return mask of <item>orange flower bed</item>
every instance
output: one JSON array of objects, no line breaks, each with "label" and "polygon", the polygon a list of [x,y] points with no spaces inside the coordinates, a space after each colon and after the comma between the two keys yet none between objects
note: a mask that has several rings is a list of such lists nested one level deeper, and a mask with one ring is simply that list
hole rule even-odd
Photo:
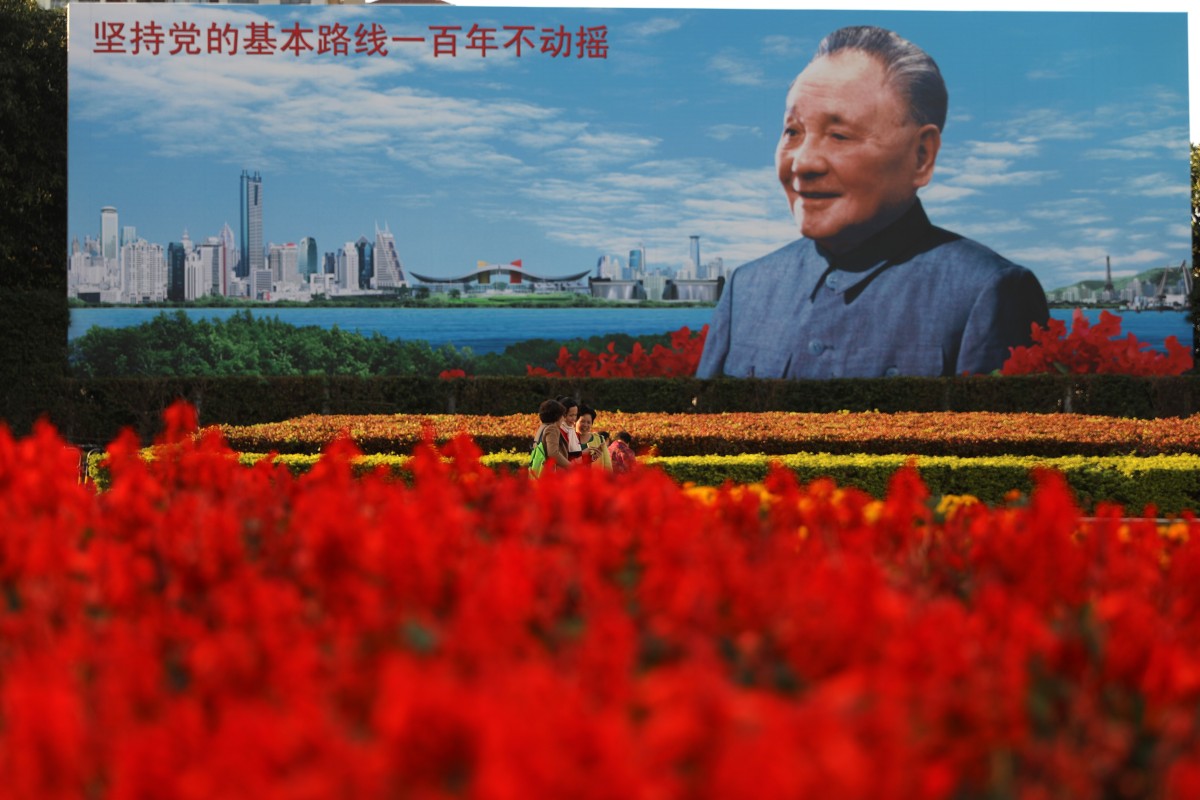
[{"label": "orange flower bed", "polygon": [[[718,455],[748,453],[785,454],[801,452],[950,455],[1145,455],[1200,452],[1200,417],[1144,420],[1065,414],[1050,415],[987,413],[744,413],[710,414],[609,413],[601,410],[595,428],[612,432],[628,430],[641,450],[654,450],[660,455]],[[447,441],[462,432],[469,433],[486,452],[529,449],[537,418],[532,414],[507,416],[311,415],[283,422],[220,428],[235,450],[259,452],[317,452],[344,431],[366,452],[407,453],[429,431],[436,441]]]},{"label": "orange flower bed", "polygon": [[1116,507],[1083,520],[1057,475],[1043,474],[1029,502],[997,509],[965,501],[934,506],[913,471],[899,471],[883,501],[821,481],[802,487],[780,471],[760,486],[690,492],[654,471],[614,477],[600,470],[573,470],[537,481],[484,469],[469,439],[416,450],[412,487],[379,474],[353,479],[344,440],[302,479],[267,464],[243,469],[215,430],[193,438],[190,409],[176,407],[170,415],[166,447],[148,464],[130,435],[111,445],[111,488],[100,495],[77,479],[77,457],[47,425],[20,442],[0,431],[0,782],[10,798],[600,797],[729,799],[774,797],[901,798],[1108,796],[1195,797],[1200,790],[1200,524],[1185,518],[1170,526],[1124,520]]}]

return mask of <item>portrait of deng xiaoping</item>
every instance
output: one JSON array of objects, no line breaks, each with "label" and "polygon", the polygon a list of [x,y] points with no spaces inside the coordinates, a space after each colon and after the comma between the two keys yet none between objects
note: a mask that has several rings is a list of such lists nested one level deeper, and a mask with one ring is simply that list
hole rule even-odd
[{"label": "portrait of deng xiaoping", "polygon": [[1045,325],[1050,314],[1043,289],[1033,273],[974,241],[932,225],[916,193],[933,179],[947,112],[947,89],[935,61],[918,46],[881,27],[858,26],[839,29],[822,40],[813,59],[791,84],[775,160],[779,178],[802,238],[735,271],[718,305],[698,371],[699,377],[829,378],[907,375],[928,376],[987,373],[1000,368],[1012,347],[1031,343],[1031,324]]},{"label": "portrait of deng xiaoping", "polygon": [[[997,370],[1038,324],[1114,309],[1127,332],[1158,349],[1168,336],[1190,339],[1182,264],[1190,256],[1186,15],[1177,13],[930,12],[154,3],[83,3],[69,14],[68,241],[64,243],[72,341],[91,367],[128,368],[162,352],[152,325],[166,306],[191,321],[274,320],[273,339],[352,331],[414,374],[424,369],[399,351],[452,345],[471,374],[521,374],[529,365],[552,369],[560,349],[652,347],[689,329],[688,369],[708,325],[699,377],[834,378],[984,374]],[[339,354],[295,369],[341,369],[362,344],[337,338]],[[207,336],[198,323],[179,326],[178,369],[192,369],[190,339]],[[213,375],[259,361],[221,356],[235,348],[213,348]],[[103,334],[129,327],[119,359]]]}]

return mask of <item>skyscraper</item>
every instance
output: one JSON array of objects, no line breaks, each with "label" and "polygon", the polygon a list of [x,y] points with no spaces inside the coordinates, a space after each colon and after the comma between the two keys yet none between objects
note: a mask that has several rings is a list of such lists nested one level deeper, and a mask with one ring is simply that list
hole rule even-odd
[{"label": "skyscraper", "polygon": [[300,241],[298,255],[298,269],[302,282],[307,282],[312,274],[321,272],[321,263],[318,259],[319,255],[315,238],[305,236]]},{"label": "skyscraper", "polygon": [[238,257],[234,235],[227,222],[223,227],[220,236],[222,252],[221,283],[219,289],[213,293],[224,296],[229,295],[230,279],[230,273],[236,263]]},{"label": "skyscraper", "polygon": [[239,277],[246,278],[256,271],[265,268],[263,236],[262,177],[257,171],[252,174],[244,169],[241,175],[240,207],[241,238],[241,256],[236,272]]},{"label": "skyscraper", "polygon": [[376,283],[375,288],[380,289],[392,289],[407,286],[407,282],[403,271],[403,267],[396,250],[394,238],[385,224],[383,232],[376,225],[376,241],[374,254]]},{"label": "skyscraper", "polygon": [[168,279],[167,299],[174,302],[181,302],[185,300],[185,271],[188,255],[187,251],[182,243],[172,242],[168,244],[167,257]]},{"label": "skyscraper", "polygon": [[354,244],[357,252],[357,261],[358,269],[357,288],[368,289],[372,287],[372,280],[375,276],[374,255],[375,246],[365,236],[361,236]]},{"label": "skyscraper", "polygon": [[628,274],[623,276],[627,279],[635,279],[646,269],[645,246],[639,243],[638,246],[630,251],[627,266]]},{"label": "skyscraper", "polygon": [[196,292],[196,297],[209,294],[219,296],[224,294],[225,252],[221,239],[217,237],[207,237],[206,241],[199,245],[199,253],[200,273],[198,277],[199,287]]},{"label": "skyscraper", "polygon": [[336,265],[337,285],[340,289],[353,292],[358,291],[359,266],[358,261],[358,250],[354,242],[347,242],[342,249],[338,252]]},{"label": "skyscraper", "polygon": [[700,238],[697,234],[690,236],[690,258],[693,269],[693,275],[698,278],[705,277],[702,273],[702,267],[700,259]]},{"label": "skyscraper", "polygon": [[101,254],[104,259],[116,260],[119,254],[118,223],[117,208],[110,206],[106,206],[101,208]]}]

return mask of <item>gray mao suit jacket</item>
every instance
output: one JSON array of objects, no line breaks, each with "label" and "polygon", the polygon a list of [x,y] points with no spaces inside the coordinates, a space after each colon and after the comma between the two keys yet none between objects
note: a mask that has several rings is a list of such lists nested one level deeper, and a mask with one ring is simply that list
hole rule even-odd
[{"label": "gray mao suit jacket", "polygon": [[1034,273],[1007,260],[981,244],[931,225],[919,201],[898,221],[850,253],[835,255],[804,238],[737,269],[726,284],[711,321],[697,377],[834,378],[896,376],[941,376],[988,373],[1001,367],[1013,346],[1030,344],[1032,323],[1044,325],[1050,317],[1044,293]]}]

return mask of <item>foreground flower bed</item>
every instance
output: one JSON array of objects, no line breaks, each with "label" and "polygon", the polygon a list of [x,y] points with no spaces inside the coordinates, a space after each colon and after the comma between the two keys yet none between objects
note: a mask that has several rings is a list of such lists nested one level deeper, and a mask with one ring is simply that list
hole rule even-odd
[{"label": "foreground flower bed", "polygon": [[[829,477],[841,486],[858,488],[877,498],[885,496],[892,474],[911,462],[933,496],[970,494],[985,502],[1000,503],[1013,493],[1028,494],[1032,487],[1031,473],[1040,467],[1053,469],[1061,474],[1085,511],[1094,508],[1098,502],[1115,501],[1136,512],[1175,514],[1200,508],[1200,455],[1139,456],[1071,456],[1052,458],[1029,456],[1003,456],[964,458],[953,456],[846,455],[800,453],[787,455],[693,456],[642,457],[641,464],[660,470],[678,483],[718,487],[728,482],[747,483],[762,482],[775,466],[783,467],[802,483]],[[359,455],[350,462],[354,473],[360,475],[379,469],[409,480],[411,457],[388,454]],[[310,470],[321,460],[320,454],[288,454],[238,453],[239,463],[249,466],[269,458],[298,476]],[[527,453],[498,453],[481,456],[481,463],[492,468],[516,471],[528,464]],[[102,489],[108,486],[110,478],[101,453],[89,455],[88,473]],[[155,452],[151,448],[143,453],[149,459]]]},{"label": "foreground flower bed", "polygon": [[[642,451],[653,450],[660,455],[726,455],[747,453],[786,454],[801,452],[951,455],[1100,455],[1200,453],[1200,416],[1144,420],[1082,415],[971,412],[889,413],[734,413],[712,414],[610,413],[601,409],[597,430],[628,430]],[[407,453],[429,432],[442,443],[465,431],[486,451],[528,451],[536,424],[535,414],[501,416],[433,415],[311,415],[281,422],[220,428],[234,449],[253,452],[316,453],[342,433],[349,435],[360,449],[370,453]]]},{"label": "foreground flower bed", "polygon": [[265,461],[247,470],[213,430],[194,441],[177,409],[167,438],[175,443],[147,463],[131,436],[111,446],[111,487],[103,494],[77,481],[77,456],[46,427],[20,443],[0,433],[0,781],[13,798],[610,797],[1192,797],[1199,791],[1200,525],[1186,518],[1167,526],[1123,520],[1115,507],[1083,520],[1059,478],[1046,472],[1028,501],[996,509],[964,499],[933,504],[913,471],[899,471],[882,501],[823,480],[803,487],[784,471],[760,485],[686,491],[653,469],[624,477],[583,469],[537,482],[485,468],[467,439],[414,453],[411,487],[381,474],[353,477],[345,441],[299,479]]}]

